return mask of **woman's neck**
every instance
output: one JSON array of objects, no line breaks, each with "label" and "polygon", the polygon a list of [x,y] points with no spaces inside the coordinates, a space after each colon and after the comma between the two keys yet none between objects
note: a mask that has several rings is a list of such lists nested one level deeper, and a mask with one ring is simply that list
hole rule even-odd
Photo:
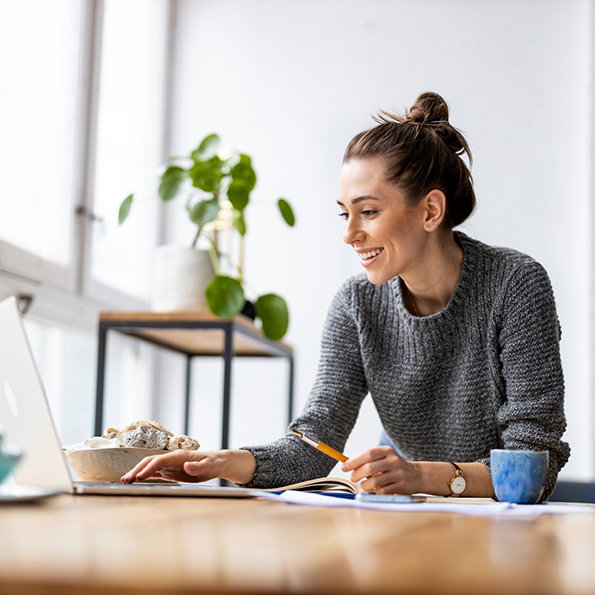
[{"label": "woman's neck", "polygon": [[452,231],[436,231],[429,239],[428,246],[418,267],[414,270],[401,277],[406,286],[405,294],[407,295],[406,304],[411,313],[420,316],[427,316],[438,313],[447,306],[456,288],[460,275],[463,258],[463,250],[457,242]]}]

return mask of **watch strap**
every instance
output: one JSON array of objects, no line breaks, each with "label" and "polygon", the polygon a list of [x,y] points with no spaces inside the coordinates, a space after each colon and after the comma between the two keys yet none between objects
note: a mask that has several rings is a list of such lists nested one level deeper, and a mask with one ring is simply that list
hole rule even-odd
[{"label": "watch strap", "polygon": [[456,475],[460,476],[464,476],[463,472],[459,466],[453,462],[448,461],[450,462],[449,463],[453,468],[455,471]]}]

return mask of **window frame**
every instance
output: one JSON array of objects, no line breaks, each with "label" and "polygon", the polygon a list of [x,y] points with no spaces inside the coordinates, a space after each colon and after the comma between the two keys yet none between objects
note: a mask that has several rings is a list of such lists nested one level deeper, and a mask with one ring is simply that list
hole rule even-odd
[{"label": "window frame", "polygon": [[[75,119],[75,152],[72,181],[73,197],[70,214],[72,218],[70,266],[57,265],[0,239],[0,300],[9,295],[32,297],[29,313],[31,317],[47,323],[95,332],[99,311],[108,309],[119,310],[148,310],[149,303],[94,280],[91,275],[92,241],[92,226],[101,223],[93,213],[93,196],[96,152],[104,6],[104,0],[85,0],[81,4],[78,65],[78,82]],[[175,29],[175,1],[165,0],[165,42],[163,104],[161,119],[161,157],[164,163],[168,152],[171,135],[171,90]],[[157,244],[163,242],[165,226],[163,219],[164,212],[160,204]]]}]

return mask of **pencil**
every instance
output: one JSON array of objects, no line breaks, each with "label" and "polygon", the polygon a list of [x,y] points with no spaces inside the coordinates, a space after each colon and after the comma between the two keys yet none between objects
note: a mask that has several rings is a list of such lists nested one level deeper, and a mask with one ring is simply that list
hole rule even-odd
[{"label": "pencil", "polygon": [[333,448],[322,442],[318,440],[309,437],[301,432],[297,430],[293,429],[293,433],[299,438],[315,448],[323,452],[337,461],[344,462],[348,460],[348,457]]}]

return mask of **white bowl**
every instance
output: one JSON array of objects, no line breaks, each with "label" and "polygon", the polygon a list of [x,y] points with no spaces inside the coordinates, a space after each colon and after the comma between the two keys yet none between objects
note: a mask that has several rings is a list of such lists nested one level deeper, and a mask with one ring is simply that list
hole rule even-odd
[{"label": "white bowl", "polygon": [[72,469],[81,480],[88,481],[100,481],[119,482],[122,476],[131,469],[144,458],[148,456],[163,454],[169,451],[153,449],[120,447],[116,448],[85,449],[77,450],[65,450],[64,452]]}]

